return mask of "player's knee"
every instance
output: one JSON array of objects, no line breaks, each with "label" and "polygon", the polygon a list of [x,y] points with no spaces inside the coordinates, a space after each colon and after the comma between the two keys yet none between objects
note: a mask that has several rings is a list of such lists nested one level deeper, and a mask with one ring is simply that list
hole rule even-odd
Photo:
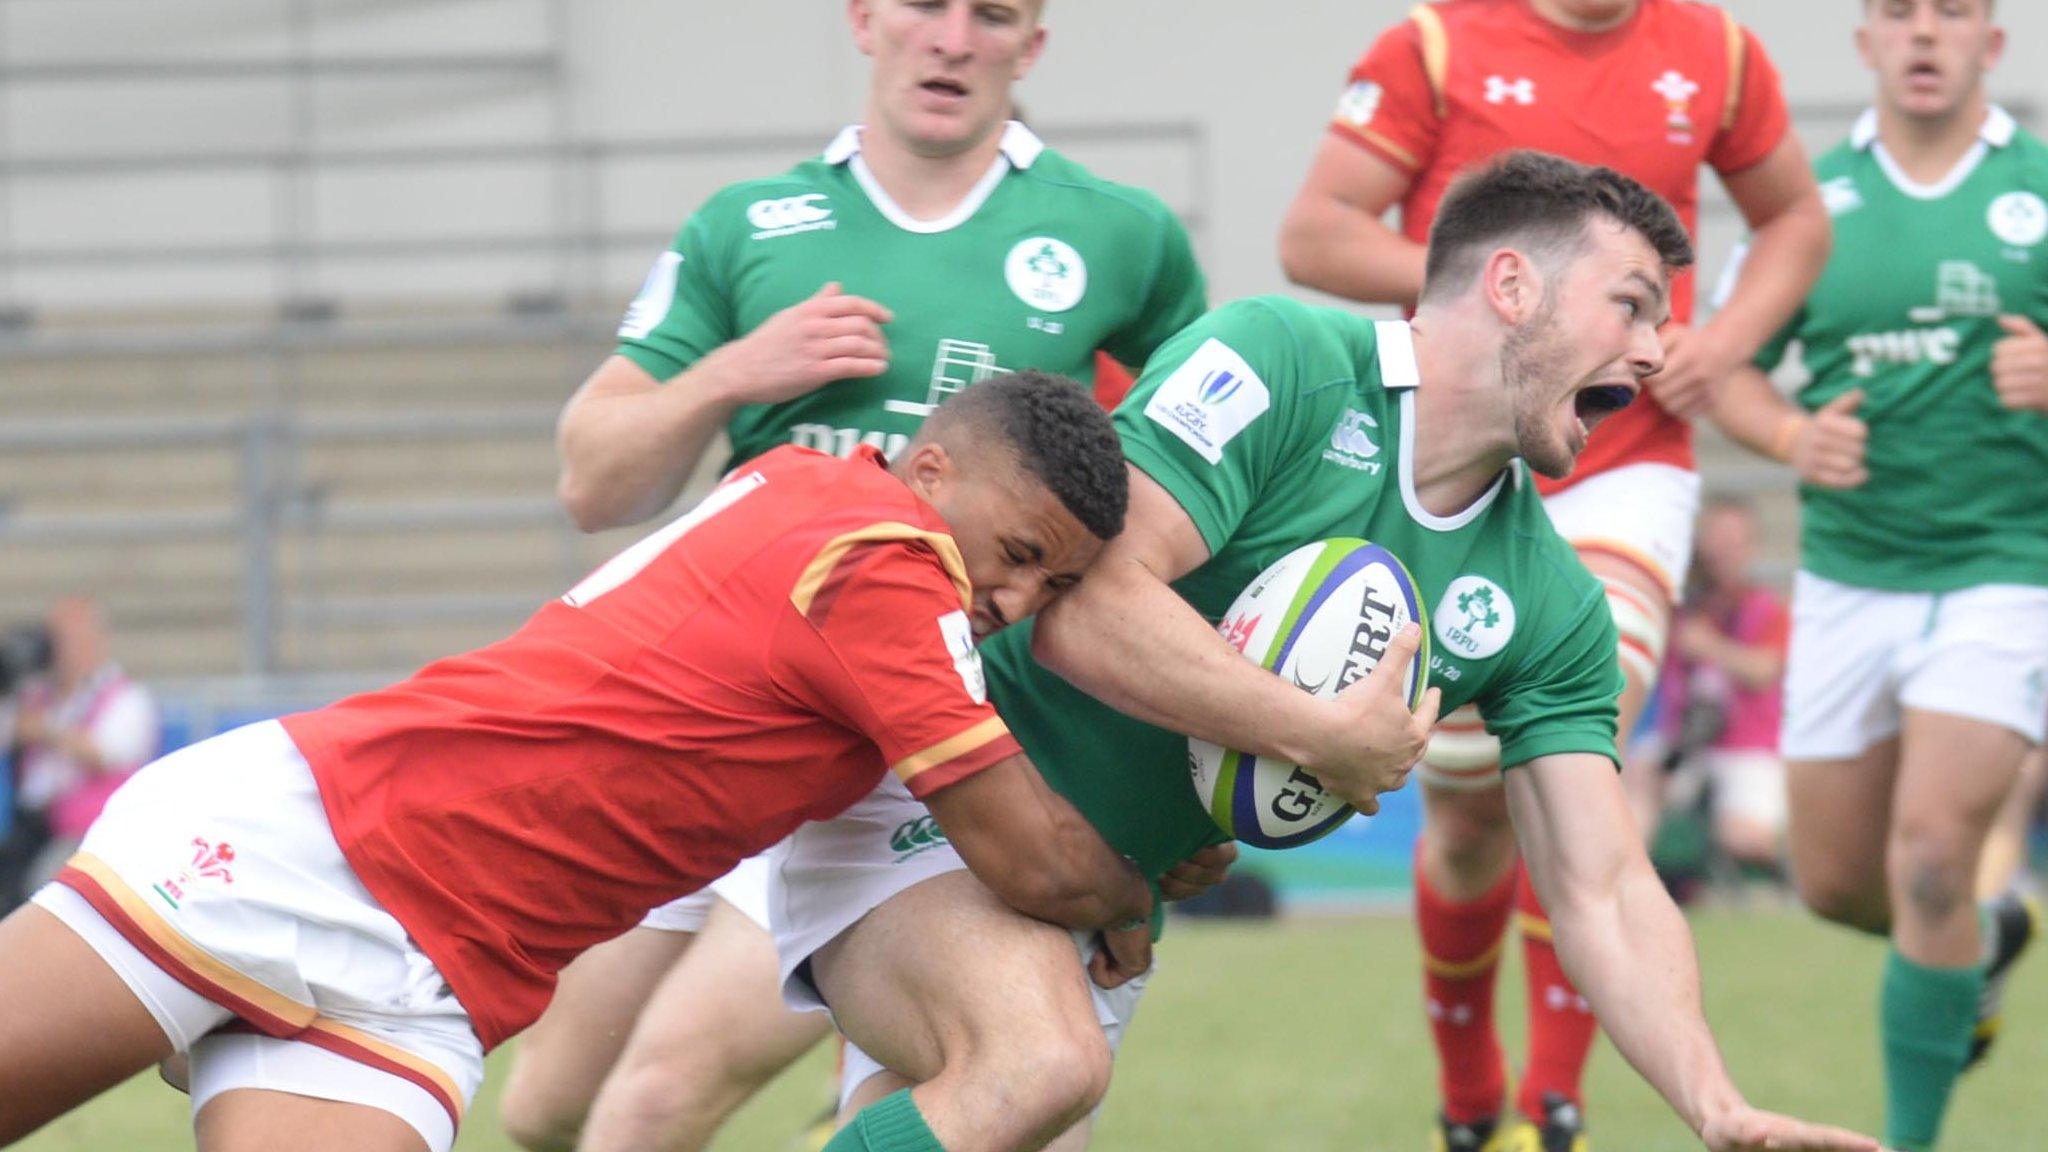
[{"label": "player's knee", "polygon": [[1027,1119],[1032,1130],[1058,1132],[1087,1116],[1106,1096],[1112,1069],[1112,1054],[1101,1028],[1091,1018],[1084,1027],[1034,1029],[1003,1045],[1007,1049],[999,1079],[1012,1100],[1020,1119]]},{"label": "player's knee", "polygon": [[500,1100],[499,1109],[501,1123],[508,1138],[529,1152],[575,1152],[584,1118],[583,1109],[565,1107],[564,1102],[536,1089],[530,1079],[514,1076]]},{"label": "player's knee", "polygon": [[1499,870],[1512,855],[1514,843],[1511,825],[1492,818],[1492,813],[1464,805],[1441,806],[1432,811],[1429,829],[1430,846],[1447,868],[1461,875],[1490,874]]},{"label": "player's knee", "polygon": [[1839,875],[1821,874],[1795,870],[1794,885],[1802,902],[1814,914],[1827,921],[1867,932],[1884,932],[1888,921],[1887,899],[1884,891]]},{"label": "player's knee", "polygon": [[1974,905],[1974,860],[1953,838],[1929,836],[1910,843],[1895,843],[1890,850],[1890,880],[1893,897],[1901,914],[1929,921],[1947,920]]}]

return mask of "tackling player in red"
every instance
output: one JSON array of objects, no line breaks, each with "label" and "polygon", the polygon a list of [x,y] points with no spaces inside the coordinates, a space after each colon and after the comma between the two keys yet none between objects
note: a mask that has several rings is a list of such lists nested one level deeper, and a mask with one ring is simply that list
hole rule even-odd
[{"label": "tackling player in red", "polygon": [[[1283,225],[1280,253],[1290,279],[1353,299],[1412,307],[1423,280],[1424,243],[1439,200],[1459,171],[1504,149],[1534,148],[1628,173],[1668,200],[1696,235],[1699,166],[1714,168],[1758,239],[1729,305],[1697,329],[1688,327],[1695,290],[1690,274],[1675,277],[1664,370],[1646,382],[1651,397],[1602,422],[1568,479],[1536,479],[1554,523],[1605,586],[1621,638],[1618,656],[1626,674],[1619,729],[1628,733],[1656,677],[1676,591],[1682,586],[1699,495],[1687,418],[1705,407],[1711,386],[1755,351],[1797,306],[1828,255],[1828,221],[1789,121],[1775,70],[1755,37],[1717,7],[1680,0],[1446,0],[1417,6],[1406,21],[1381,35],[1354,68],[1314,164]],[[1440,724],[1423,768],[1426,823],[1417,851],[1417,906],[1426,957],[1426,998],[1440,1058],[1444,1111],[1438,1150],[1585,1152],[1580,1082],[1596,1024],[1555,958],[1547,919],[1518,866],[1492,739],[1469,708]],[[1516,1104],[1527,1123],[1508,1127],[1502,1114],[1507,1069],[1492,1022],[1492,985],[1510,914],[1519,906],[1530,979],[1531,1049]],[[1398,204],[1398,231],[1380,218]]]},{"label": "tackling player in red", "polygon": [[501,643],[431,664],[406,681],[320,709],[232,731],[154,762],[117,793],[59,880],[0,925],[0,1144],[8,1143],[173,1053],[186,1053],[201,1147],[445,1151],[483,1074],[483,1054],[541,1014],[559,969],[579,952],[633,927],[649,908],[698,888],[809,820],[834,815],[892,772],[925,803],[989,889],[1030,914],[1091,930],[1147,915],[1147,885],[1033,769],[987,701],[975,642],[1069,588],[1124,520],[1128,486],[1116,434],[1085,391],[1060,378],[1027,371],[984,383],[942,406],[892,465],[870,448],[847,460],[785,446],[739,470],[696,508],[609,561]]}]

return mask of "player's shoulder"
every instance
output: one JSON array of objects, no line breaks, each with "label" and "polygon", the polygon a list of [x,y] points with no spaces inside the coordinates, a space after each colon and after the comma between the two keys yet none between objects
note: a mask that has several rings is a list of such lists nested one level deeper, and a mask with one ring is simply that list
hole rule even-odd
[{"label": "player's shoulder", "polygon": [[2002,109],[1994,109],[1993,115],[2002,118],[2010,134],[2007,147],[2018,162],[2031,186],[2038,189],[2048,180],[2048,141],[2020,124]]},{"label": "player's shoulder", "polygon": [[1038,193],[1071,197],[1071,211],[1109,214],[1112,228],[1143,227],[1152,230],[1181,229],[1178,216],[1161,198],[1151,191],[1102,177],[1080,163],[1050,147],[1042,146],[1028,167],[1018,174]]},{"label": "player's shoulder", "polygon": [[724,185],[709,195],[695,215],[708,224],[757,227],[756,219],[769,210],[760,205],[781,203],[797,197],[827,195],[835,191],[835,168],[816,156],[799,162],[779,173],[744,179]]}]

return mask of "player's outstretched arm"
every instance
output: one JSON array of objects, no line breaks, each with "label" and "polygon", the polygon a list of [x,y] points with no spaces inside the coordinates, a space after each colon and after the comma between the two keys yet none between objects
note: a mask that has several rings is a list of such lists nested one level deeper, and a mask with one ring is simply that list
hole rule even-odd
[{"label": "player's outstretched arm", "polygon": [[1069,801],[1052,791],[1029,760],[1020,753],[923,797],[947,838],[979,880],[1019,912],[1070,928],[1090,931],[1141,920],[1151,915],[1152,895],[1143,877],[1131,863],[1116,853]]},{"label": "player's outstretched arm", "polygon": [[1279,240],[1281,263],[1290,281],[1358,301],[1412,306],[1422,288],[1426,248],[1388,225],[1382,217],[1410,188],[1413,176],[1354,143],[1326,133],[1303,185],[1284,217]]},{"label": "player's outstretched arm", "polygon": [[888,369],[888,348],[879,326],[893,318],[887,309],[872,300],[846,294],[830,282],[811,297],[775,314],[749,334],[715,349],[665,384],[658,381],[632,360],[616,354],[604,362],[570,399],[558,421],[558,496],[578,526],[587,532],[637,522],[660,512],[677,497],[714,438],[741,405],[779,403],[810,392],[834,380],[874,376]]},{"label": "player's outstretched arm", "polygon": [[1312,770],[1330,790],[1367,813],[1377,810],[1377,794],[1398,787],[1421,751],[1434,716],[1434,695],[1417,712],[1409,709],[1396,672],[1413,652],[1417,637],[1396,640],[1378,669],[1331,701],[1319,700],[1245,658],[1168,585],[1209,558],[1207,545],[1182,506],[1152,478],[1132,468],[1130,507],[1124,532],[1108,543],[1082,582],[1039,614],[1033,653],[1042,664],[1106,704],[1150,724],[1257,755],[1283,758]]},{"label": "player's outstretched arm", "polygon": [[1630,817],[1622,787],[1610,761],[1591,754],[1562,754],[1538,758],[1507,773],[1508,798],[1517,838],[1538,895],[1552,923],[1560,959],[1622,1055],[1665,1098],[1706,1146],[1718,1152],[1789,1149],[1877,1151],[1876,1141],[1841,1130],[1805,1123],[1750,1108],[1730,1079],[1703,1014],[1697,962],[1689,929],[1652,869]]}]

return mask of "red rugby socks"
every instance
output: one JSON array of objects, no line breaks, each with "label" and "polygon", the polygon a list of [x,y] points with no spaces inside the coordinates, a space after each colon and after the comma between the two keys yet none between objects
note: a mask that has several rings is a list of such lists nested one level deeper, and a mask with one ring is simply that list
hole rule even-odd
[{"label": "red rugby socks", "polygon": [[1470,1123],[1499,1115],[1505,1094],[1506,1068],[1493,1017],[1494,985],[1520,867],[1474,902],[1451,902],[1434,891],[1424,877],[1418,843],[1415,871],[1417,916],[1424,956],[1426,1006],[1440,1063],[1440,1086],[1445,1116],[1451,1123]]}]

